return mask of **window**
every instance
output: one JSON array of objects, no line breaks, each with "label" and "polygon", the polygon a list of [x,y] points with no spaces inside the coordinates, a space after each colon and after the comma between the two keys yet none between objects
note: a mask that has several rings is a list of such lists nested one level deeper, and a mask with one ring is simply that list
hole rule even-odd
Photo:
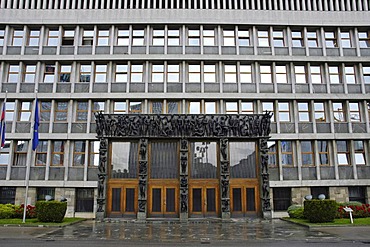
[{"label": "window", "polygon": [[333,114],[335,123],[336,122],[344,122],[346,121],[344,113],[343,104],[341,103],[334,102],[333,104],[332,102],[333,110]]},{"label": "window", "polygon": [[126,83],[128,80],[128,65],[126,64],[118,64],[116,65],[115,82],[122,83]]},{"label": "window", "polygon": [[238,108],[238,102],[226,102],[226,114],[237,114],[239,113]]},{"label": "window", "polygon": [[131,82],[143,82],[143,65],[131,65]]},{"label": "window", "polygon": [[91,76],[91,65],[80,65],[80,82],[90,82]]},{"label": "window", "polygon": [[[10,146],[11,142],[9,141],[5,141],[4,145],[5,146],[0,149],[0,166],[4,165],[8,165],[9,161],[10,153],[11,149],[10,151]],[[1,198],[1,195],[0,197]],[[0,200],[1,202],[1,199]]]},{"label": "window", "polygon": [[51,198],[49,199],[55,199],[55,188],[43,187],[37,187],[36,190],[37,197],[37,201],[47,200],[47,196]]},{"label": "window", "polygon": [[354,66],[345,66],[344,69],[345,76],[347,84],[354,84],[356,83],[355,70]]},{"label": "window", "polygon": [[352,187],[348,187],[349,199],[349,201],[356,201],[365,204],[366,202],[366,188],[361,186],[350,186]]},{"label": "window", "polygon": [[319,102],[315,102],[314,105],[314,114],[316,122],[324,122],[326,120],[325,115],[325,108],[324,103]]},{"label": "window", "polygon": [[164,30],[153,30],[153,39],[152,44],[155,46],[164,46],[165,34]]},{"label": "window", "polygon": [[29,83],[33,83],[35,82],[36,70],[36,65],[25,65],[24,74],[24,82]]},{"label": "window", "polygon": [[290,122],[290,116],[289,103],[285,102],[279,102],[278,105],[279,117],[279,121],[282,122]]},{"label": "window", "polygon": [[249,31],[245,30],[239,30],[238,33],[238,42],[239,46],[250,46],[250,35]]},{"label": "window", "polygon": [[150,105],[150,113],[155,114],[162,114],[164,109],[163,108],[163,102],[161,101],[152,101]]},{"label": "window", "polygon": [[370,82],[370,66],[364,66],[363,69],[363,79],[364,83],[369,84]]},{"label": "window", "polygon": [[59,42],[58,43],[59,37],[59,31],[51,30],[49,30],[48,33],[47,46],[57,46]]},{"label": "window", "polygon": [[105,110],[105,102],[93,102],[92,109],[91,108],[92,114],[92,122],[95,122],[95,119],[94,114],[97,112],[103,112],[104,114]]},{"label": "window", "polygon": [[0,204],[15,204],[16,188],[17,187],[0,187]]},{"label": "window", "polygon": [[71,73],[72,67],[71,65],[61,65],[60,67],[59,78],[59,82],[70,82],[71,77]]},{"label": "window", "polygon": [[97,45],[100,46],[108,46],[109,44],[109,30],[99,30],[98,33],[98,40]]},{"label": "window", "polygon": [[129,113],[132,114],[140,114],[142,111],[142,103],[140,102],[129,102]]},{"label": "window", "polygon": [[98,83],[107,82],[107,65],[95,65],[95,77],[94,81]]},{"label": "window", "polygon": [[180,102],[174,101],[167,101],[167,113],[170,114],[176,114],[180,113]]},{"label": "window", "polygon": [[350,165],[350,156],[349,147],[347,141],[338,141],[336,142],[337,146],[337,157],[338,165]]},{"label": "window", "polygon": [[15,102],[6,102],[6,110],[5,117],[6,121],[13,121],[14,117],[15,107]]},{"label": "window", "polygon": [[89,144],[89,161],[88,165],[91,166],[97,167],[99,164],[99,148],[100,142],[98,141],[90,141]]},{"label": "window", "polygon": [[310,120],[309,104],[306,102],[298,102],[298,120],[301,122],[309,122]]},{"label": "window", "polygon": [[18,121],[30,121],[31,115],[31,110],[32,112],[31,105],[32,105],[31,102],[20,102],[19,116]]},{"label": "window", "polygon": [[241,105],[241,113],[244,114],[252,114],[254,113],[254,109],[253,102],[242,102]]},{"label": "window", "polygon": [[127,109],[126,102],[114,102],[113,109],[113,113],[116,114],[123,114],[127,112]]},{"label": "window", "polygon": [[51,164],[53,166],[63,166],[64,162],[64,141],[53,141],[52,144]]},{"label": "window", "polygon": [[201,76],[200,75],[200,65],[188,65],[189,69],[189,73],[188,74],[189,78],[189,82],[192,83],[200,83]]},{"label": "window", "polygon": [[305,66],[300,66],[302,65],[296,66],[298,65],[294,66],[295,72],[295,82],[298,83],[307,83],[306,76],[306,70]]},{"label": "window", "polygon": [[14,153],[13,166],[26,166],[27,153],[28,149],[28,141],[25,141],[19,140],[14,142],[15,146],[14,147]]},{"label": "window", "polygon": [[269,37],[268,31],[259,31],[257,32],[258,38],[258,46],[262,46],[266,47],[270,46]]},{"label": "window", "polygon": [[311,141],[301,141],[301,149],[302,165],[305,166],[310,166],[314,165],[313,147],[313,145]]},{"label": "window", "polygon": [[228,83],[236,83],[237,81],[237,70],[236,65],[224,65],[224,70],[225,82]]},{"label": "window", "polygon": [[307,37],[308,47],[318,47],[317,35],[316,31],[308,31],[307,33]]},{"label": "window", "polygon": [[173,65],[169,64],[168,66],[167,64],[167,82],[180,82],[180,66],[178,65]]},{"label": "window", "polygon": [[240,82],[243,83],[252,83],[252,70],[251,65],[241,65],[239,66],[240,74]]},{"label": "window", "polygon": [[44,82],[48,83],[52,83],[54,82],[55,74],[55,65],[45,65],[44,78]]},{"label": "window", "polygon": [[39,109],[40,111],[40,122],[48,122],[50,121],[51,109],[51,105],[52,105],[50,101],[42,101],[41,100]]},{"label": "window", "polygon": [[275,70],[276,82],[279,83],[285,83],[289,82],[287,80],[287,73],[286,66],[284,65],[277,65],[276,67],[275,65]]},{"label": "window", "polygon": [[326,47],[330,48],[337,47],[338,47],[336,36],[336,33],[334,32],[325,32],[325,43]]},{"label": "window", "polygon": [[281,161],[283,166],[293,166],[293,152],[292,141],[281,141]]},{"label": "window", "polygon": [[48,141],[42,141],[40,140],[37,147],[36,152],[36,163],[34,163],[38,166],[46,166],[47,158]]},{"label": "window", "polygon": [[[270,112],[275,113],[275,112],[274,103],[272,102],[262,102],[262,113],[267,112],[265,111]],[[271,122],[274,122],[275,120],[275,114],[271,117]]]},{"label": "window", "polygon": [[55,121],[58,122],[63,122],[67,121],[68,109],[68,102],[56,102],[55,109]]},{"label": "window", "polygon": [[319,161],[320,165],[329,165],[329,150],[328,141],[317,141],[317,145],[319,157]]},{"label": "window", "polygon": [[313,198],[313,199],[317,199],[320,194],[326,195],[324,196],[326,197],[324,198],[329,199],[329,187],[311,187],[311,194]]},{"label": "window", "polygon": [[340,83],[340,79],[339,68],[338,66],[329,66],[329,79],[331,84],[336,84]]},{"label": "window", "polygon": [[292,34],[292,46],[295,47],[301,47],[305,46],[303,44],[302,32],[300,31],[293,31]]},{"label": "window", "polygon": [[20,68],[20,66],[18,65],[9,65],[8,80],[8,82],[15,83],[17,83],[19,78]]},{"label": "window", "polygon": [[350,120],[352,122],[360,122],[361,120],[360,112],[359,103],[350,102],[349,104],[349,108]]},{"label": "window", "polygon": [[209,83],[217,82],[216,81],[216,66],[214,65],[204,65],[203,70],[204,68],[204,82]]},{"label": "window", "polygon": [[320,84],[322,83],[321,74],[321,67],[319,66],[310,66],[311,78],[311,82],[315,84]]},{"label": "window", "polygon": [[168,42],[168,46],[179,46],[180,44],[180,34],[179,30],[168,30],[168,39],[167,37]]},{"label": "window", "polygon": [[74,142],[73,157],[73,166],[82,166],[85,164],[86,146],[86,141],[76,141]]},{"label": "window", "polygon": [[120,46],[129,46],[129,30],[118,30],[117,39],[117,45]]},{"label": "window", "polygon": [[30,30],[29,34],[28,45],[31,46],[39,46],[40,32],[39,30]]},{"label": "window", "polygon": [[84,32],[83,30],[82,45],[85,46],[92,46],[93,44],[94,31],[86,30]]},{"label": "window", "polygon": [[272,83],[272,77],[271,66],[269,65],[260,65],[260,69],[261,83]]},{"label": "window", "polygon": [[[369,32],[358,32],[359,44],[360,48],[369,48],[370,46],[370,37]],[[1,35],[1,30],[0,32],[0,37]]]},{"label": "window", "polygon": [[159,65],[153,64],[152,67],[152,80],[150,81],[154,82],[163,83],[164,81],[164,65]]},{"label": "window", "polygon": [[277,167],[277,145],[276,141],[269,141],[267,142],[268,148],[268,166],[271,167]]},{"label": "window", "polygon": [[62,40],[62,46],[72,46],[74,45],[74,41],[75,31],[73,30],[64,30]]},{"label": "window", "polygon": [[192,114],[200,114],[201,112],[201,107],[200,102],[189,102],[189,112],[187,113]]},{"label": "window", "polygon": [[76,105],[76,114],[75,118],[77,122],[85,122],[87,121],[88,109],[88,102],[77,102]]},{"label": "window", "polygon": [[135,46],[143,46],[144,44],[144,30],[133,30],[132,37],[132,45]]},{"label": "window", "polygon": [[235,46],[235,32],[232,30],[223,30],[223,45],[226,46]]},{"label": "window", "polygon": [[286,46],[284,44],[284,36],[283,31],[273,31],[273,39],[274,47],[282,47]]},{"label": "window", "polygon": [[13,33],[12,46],[21,46],[23,45],[23,41],[24,31],[20,30],[14,30]]},{"label": "window", "polygon": [[207,114],[216,114],[217,110],[216,107],[216,103],[214,102],[205,102],[205,109],[204,113]]},{"label": "window", "polygon": [[76,207],[75,211],[78,212],[93,212],[94,200],[94,189],[92,188],[76,188]]},{"label": "window", "polygon": [[198,30],[188,30],[188,45],[191,46],[200,46],[200,31]]},{"label": "window", "polygon": [[365,155],[364,142],[361,140],[354,140],[353,142],[354,146],[355,158],[355,164],[358,165],[364,165],[366,164],[365,159]]},{"label": "window", "polygon": [[352,47],[351,42],[350,36],[350,32],[341,32],[340,34],[341,44],[343,48],[348,48]]},{"label": "window", "polygon": [[4,46],[4,42],[5,30],[0,30],[0,46]]},{"label": "window", "polygon": [[291,188],[287,188],[283,187],[284,188],[273,188],[273,205],[274,211],[286,211],[291,204]]}]

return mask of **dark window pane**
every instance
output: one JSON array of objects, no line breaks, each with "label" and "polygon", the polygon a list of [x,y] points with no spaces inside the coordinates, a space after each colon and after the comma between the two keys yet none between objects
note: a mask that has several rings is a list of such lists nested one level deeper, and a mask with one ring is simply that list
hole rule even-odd
[{"label": "dark window pane", "polygon": [[283,211],[287,210],[291,203],[291,189],[289,188],[274,188],[273,191],[273,200],[274,210],[277,211]]},{"label": "dark window pane", "polygon": [[0,204],[9,204],[7,203],[13,204],[15,203],[15,199],[16,189],[15,187],[0,187]]},{"label": "dark window pane", "polygon": [[216,211],[216,197],[215,199],[216,195],[215,190],[214,188],[208,188],[206,189],[207,199],[207,212],[212,212]]},{"label": "dark window pane", "polygon": [[126,204],[125,211],[128,212],[134,212],[135,208],[135,189],[133,188],[126,188]]},{"label": "dark window pane", "polygon": [[39,187],[36,192],[37,194],[37,201],[41,200],[45,200],[46,198],[44,197],[49,196],[52,198],[50,199],[55,199],[55,188]]},{"label": "dark window pane", "polygon": [[363,203],[366,203],[365,191],[365,187],[355,186],[351,186],[353,187],[348,187],[349,197],[349,201],[355,201]]},{"label": "dark window pane", "polygon": [[175,199],[176,201],[175,194],[175,189],[173,188],[166,188],[166,212],[175,212]]},{"label": "dark window pane", "polygon": [[233,210],[234,212],[238,211],[242,211],[242,207],[241,192],[241,188],[233,188],[232,192],[233,198],[232,197],[233,203]]},{"label": "dark window pane", "polygon": [[93,212],[94,198],[94,189],[90,188],[92,189],[76,189],[76,212]]},{"label": "dark window pane", "polygon": [[314,199],[318,199],[318,197],[320,194],[324,194],[327,200],[328,198],[329,200],[329,187],[311,187],[311,195],[312,195]]},{"label": "dark window pane", "polygon": [[120,212],[121,210],[121,188],[112,188],[112,211],[116,212]]},{"label": "dark window pane", "polygon": [[161,192],[162,192],[160,188],[153,188],[152,191],[152,212],[161,212],[161,196],[162,198]]},{"label": "dark window pane", "polygon": [[256,210],[255,205],[255,189],[253,188],[247,188],[246,190],[247,206],[247,211],[254,211]]},{"label": "dark window pane", "polygon": [[193,206],[192,211],[195,212],[201,212],[202,210],[201,189],[197,188],[198,189],[193,188],[192,193],[192,200]]}]

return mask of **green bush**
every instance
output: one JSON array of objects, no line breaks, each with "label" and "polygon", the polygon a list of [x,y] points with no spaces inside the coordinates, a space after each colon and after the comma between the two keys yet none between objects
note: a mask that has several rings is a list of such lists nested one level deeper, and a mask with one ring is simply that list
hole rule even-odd
[{"label": "green bush", "polygon": [[10,204],[0,204],[0,219],[4,219],[13,218],[15,214],[15,212],[14,205]]},{"label": "green bush", "polygon": [[67,207],[67,203],[66,202],[52,201],[38,201],[36,204],[36,209],[37,217],[40,222],[54,222],[59,223],[63,221],[66,211]]},{"label": "green bush", "polygon": [[308,200],[304,201],[304,217],[310,221],[310,222],[315,223],[333,222],[336,216],[337,210],[337,203],[333,200],[320,200],[314,199],[312,200]]},{"label": "green bush", "polygon": [[288,207],[287,211],[290,217],[291,218],[302,219],[306,218],[304,216],[304,209],[302,205],[290,205],[292,206]]}]

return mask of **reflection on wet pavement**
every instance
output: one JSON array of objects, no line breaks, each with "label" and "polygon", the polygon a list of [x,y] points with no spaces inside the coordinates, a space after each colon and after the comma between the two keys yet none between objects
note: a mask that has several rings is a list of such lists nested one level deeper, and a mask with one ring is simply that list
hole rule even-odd
[{"label": "reflection on wet pavement", "polygon": [[309,231],[307,228],[279,220],[266,221],[262,220],[255,220],[251,222],[243,222],[219,223],[204,221],[206,222],[189,222],[185,223],[175,222],[155,222],[157,221],[143,223],[118,221],[106,222],[98,222],[89,220],[45,234],[40,238],[55,239],[76,239],[123,240],[161,242],[190,242],[195,241],[199,242],[216,241],[224,241],[231,240],[235,241],[258,240],[336,240],[335,236],[318,231]]}]

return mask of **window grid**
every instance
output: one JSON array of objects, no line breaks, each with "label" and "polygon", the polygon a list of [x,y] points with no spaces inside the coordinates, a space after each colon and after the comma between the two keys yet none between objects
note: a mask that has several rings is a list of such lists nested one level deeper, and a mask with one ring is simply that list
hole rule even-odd
[{"label": "window grid", "polygon": [[64,141],[53,141],[52,144],[51,162],[51,166],[63,166],[64,162]]}]

